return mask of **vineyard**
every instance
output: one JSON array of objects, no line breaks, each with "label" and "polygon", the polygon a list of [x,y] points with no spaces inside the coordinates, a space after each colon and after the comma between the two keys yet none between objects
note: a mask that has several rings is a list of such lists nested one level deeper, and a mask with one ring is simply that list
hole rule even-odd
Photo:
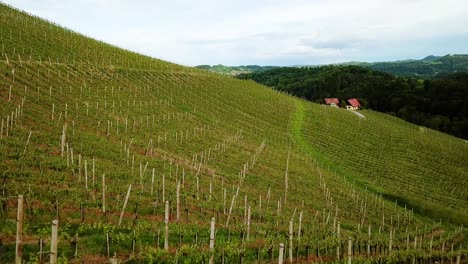
[{"label": "vineyard", "polygon": [[468,145],[462,140],[371,111],[364,111],[365,120],[343,110],[312,104],[254,83],[194,68],[185,67],[134,53],[94,40],[0,3],[0,33],[1,51],[0,74],[0,263],[271,263],[356,262],[459,263],[468,261],[467,234],[468,210]]}]

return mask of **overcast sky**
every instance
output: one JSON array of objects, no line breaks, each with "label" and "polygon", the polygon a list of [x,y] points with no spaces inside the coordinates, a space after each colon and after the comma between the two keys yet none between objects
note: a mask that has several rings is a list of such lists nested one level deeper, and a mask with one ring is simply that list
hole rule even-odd
[{"label": "overcast sky", "polygon": [[468,0],[276,0],[239,0],[233,1],[211,0],[78,0],[0,0],[11,5],[92,37],[124,48],[185,65],[212,64],[239,65],[251,64],[270,65],[299,65],[332,63],[350,61],[378,61],[419,58],[432,54],[437,55],[468,53]]}]

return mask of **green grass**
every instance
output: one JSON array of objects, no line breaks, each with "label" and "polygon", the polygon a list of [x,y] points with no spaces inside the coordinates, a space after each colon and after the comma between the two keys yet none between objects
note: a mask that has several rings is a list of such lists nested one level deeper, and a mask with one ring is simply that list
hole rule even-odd
[{"label": "green grass", "polygon": [[[304,259],[307,245],[311,255],[328,262],[335,261],[335,249],[349,237],[363,247],[368,239],[367,228],[372,226],[371,242],[387,246],[390,229],[395,231],[393,244],[404,249],[407,237],[425,237],[417,256],[428,256],[429,236],[434,234],[434,243],[439,250],[446,242],[446,257],[450,254],[448,245],[454,243],[456,250],[465,233],[450,220],[466,218],[466,147],[462,141],[430,130],[420,136],[419,128],[387,116],[365,110],[367,121],[360,121],[349,113],[308,103],[248,81],[164,62],[104,44],[1,5],[0,10],[0,39],[3,49],[0,64],[0,119],[3,119],[5,132],[7,116],[14,117],[14,128],[0,138],[0,185],[2,189],[0,219],[0,262],[13,262],[16,225],[16,195],[25,195],[25,260],[34,261],[39,238],[50,239],[50,222],[59,216],[59,254],[71,262],[86,262],[93,258],[106,259],[105,238],[108,232],[111,238],[111,255],[115,252],[119,258],[133,263],[187,261],[195,262],[209,255],[208,245],[210,218],[217,217],[216,260],[224,256],[231,262],[243,256],[246,263],[255,261],[258,253],[263,262],[270,261],[269,250],[277,259],[279,243],[286,243],[290,218],[294,220],[294,242]],[[170,252],[162,250],[164,209],[162,188],[163,174],[166,185],[165,198],[171,203]],[[252,210],[250,240],[245,241],[244,198]],[[175,222],[176,184],[183,179],[181,191],[181,222]],[[227,211],[238,186],[239,192],[227,227],[223,199],[225,191]],[[117,226],[125,195],[130,183],[132,190],[121,227]],[[106,216],[102,212],[102,188],[101,177],[106,176]],[[62,158],[60,140],[65,123],[68,149]],[[288,195],[284,204],[285,172],[289,148]],[[301,241],[296,241],[299,211],[303,212]],[[447,216],[439,224],[441,206],[459,215]],[[78,234],[78,258],[74,254],[70,239]],[[393,202],[395,192],[408,205]],[[85,159],[88,167],[88,188],[85,187]],[[131,247],[133,237],[137,241],[134,254]],[[341,236],[336,235],[338,221],[341,225]],[[26,140],[32,130],[31,138],[25,152]],[[155,175],[152,195],[151,188],[153,168]],[[160,234],[159,249],[154,240]],[[382,143],[379,152],[372,146]],[[405,173],[405,181],[397,176]],[[412,208],[421,214],[411,214]],[[18,104],[22,106],[17,118]]]}]

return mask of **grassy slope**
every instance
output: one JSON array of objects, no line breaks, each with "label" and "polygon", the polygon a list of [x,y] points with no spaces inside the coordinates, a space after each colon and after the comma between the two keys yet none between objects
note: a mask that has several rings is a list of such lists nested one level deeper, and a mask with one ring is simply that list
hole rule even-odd
[{"label": "grassy slope", "polygon": [[[375,182],[372,177],[407,172],[410,182],[400,190],[408,195],[418,187],[414,182],[418,178],[428,195],[439,205],[454,203],[452,209],[466,216],[466,195],[463,191],[466,177],[466,151],[463,144],[448,136],[430,131],[422,137],[417,129],[383,115],[368,112],[369,120],[360,125],[362,137],[352,134],[353,142],[340,126],[353,127],[353,116],[304,102],[251,82],[180,66],[125,51],[84,37],[0,5],[2,59],[0,66],[0,117],[4,124],[0,141],[0,158],[2,197],[0,237],[3,246],[0,255],[2,263],[13,259],[16,205],[15,196],[22,193],[27,198],[25,224],[25,259],[34,259],[38,250],[37,239],[49,236],[51,219],[60,218],[60,237],[59,250],[65,258],[73,259],[74,248],[67,243],[78,233],[79,258],[105,256],[105,234],[109,233],[112,239],[111,250],[123,258],[130,257],[132,237],[138,240],[137,257],[148,259],[162,253],[154,249],[157,234],[163,226],[163,200],[169,200],[174,211],[176,183],[183,180],[181,204],[182,210],[181,223],[176,223],[173,210],[170,225],[171,234],[181,233],[180,241],[193,259],[206,249],[208,224],[212,216],[217,217],[217,247],[223,247],[232,259],[237,259],[238,249],[245,251],[247,260],[254,258],[256,248],[260,246],[265,257],[269,247],[285,241],[289,220],[292,216],[297,230],[297,210],[303,211],[303,235],[300,246],[307,244],[324,250],[349,236],[362,241],[368,237],[361,224],[385,231],[373,233],[372,240],[387,243],[387,230],[396,229],[395,244],[405,244],[405,226],[411,236],[421,236],[441,227],[445,231],[435,237],[437,243],[457,241],[459,235],[451,225],[440,226],[424,216],[411,217],[410,212],[352,183],[350,175],[383,190],[393,191],[391,184],[394,180],[401,187],[400,181],[391,178],[382,184]],[[371,144],[384,141],[382,150],[401,155],[385,158],[364,148],[356,158],[347,160],[343,154],[349,147],[348,143]],[[252,209],[252,239],[245,244],[239,239],[247,228],[243,225],[245,196]],[[459,189],[431,193],[438,183],[433,173],[429,178],[422,177],[432,170],[444,173],[442,179],[447,179],[446,189],[458,183]],[[228,228],[225,224],[227,217],[223,200],[225,191],[228,207],[238,185],[239,191]],[[133,186],[122,227],[116,226],[129,183]],[[104,173],[107,185],[107,214],[102,213],[102,189],[101,178]],[[284,204],[284,177],[289,148],[291,152],[289,163],[287,204]],[[68,148],[63,158],[60,154],[60,139],[65,123]],[[424,171],[418,172],[411,163],[400,162],[400,158],[414,157],[417,163],[423,165]],[[394,145],[388,127],[402,130]],[[15,121],[6,137],[6,120],[12,113]],[[389,170],[376,171],[381,160],[388,162]],[[179,248],[177,235],[171,235],[171,248]],[[336,224],[341,221],[341,239],[335,238]],[[195,233],[199,238],[201,246],[193,246]],[[81,218],[79,207],[84,207],[84,224]],[[165,198],[162,189],[163,177],[166,184]],[[420,136],[417,146],[410,143]],[[153,167],[156,180],[151,184]],[[278,215],[277,203],[283,204]],[[19,118],[16,110],[22,104]],[[246,170],[246,178],[238,176]],[[30,142],[25,145],[30,132]]]}]

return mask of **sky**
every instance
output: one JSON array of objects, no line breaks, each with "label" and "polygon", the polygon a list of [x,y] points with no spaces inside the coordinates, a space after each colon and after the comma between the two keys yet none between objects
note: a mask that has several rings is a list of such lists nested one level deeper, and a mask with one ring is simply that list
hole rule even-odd
[{"label": "sky", "polygon": [[0,0],[13,6],[94,38],[134,51],[154,57],[189,66],[204,64],[245,65],[313,65],[355,61],[384,61],[423,58],[428,55],[468,54],[468,0],[277,0],[238,0],[234,1],[212,0],[82,0],[78,1],[64,0]]}]

